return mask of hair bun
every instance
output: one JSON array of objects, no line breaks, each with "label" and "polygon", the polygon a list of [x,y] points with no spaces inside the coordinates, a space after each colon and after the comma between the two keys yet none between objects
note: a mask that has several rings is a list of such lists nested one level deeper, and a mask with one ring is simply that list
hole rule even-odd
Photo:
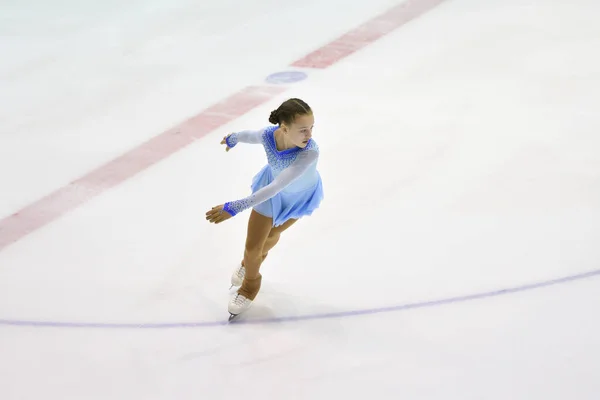
[{"label": "hair bun", "polygon": [[279,120],[278,116],[279,116],[278,110],[273,110],[270,115],[269,120],[272,124],[279,124]]}]

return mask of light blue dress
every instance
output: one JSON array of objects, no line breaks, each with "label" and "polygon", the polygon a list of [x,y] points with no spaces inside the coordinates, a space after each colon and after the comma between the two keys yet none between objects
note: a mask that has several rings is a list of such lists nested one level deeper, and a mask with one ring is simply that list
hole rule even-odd
[{"label": "light blue dress", "polygon": [[279,126],[270,126],[257,131],[244,131],[231,134],[226,140],[228,146],[232,148],[239,142],[262,144],[268,158],[268,162],[253,179],[251,187],[253,193],[246,198],[225,203],[224,210],[233,216],[249,208],[253,208],[256,212],[273,219],[273,226],[278,226],[290,219],[296,219],[312,214],[319,206],[324,197],[321,177],[316,167],[319,155],[319,148],[312,138],[304,148],[297,147],[281,151],[277,150],[274,134]]}]

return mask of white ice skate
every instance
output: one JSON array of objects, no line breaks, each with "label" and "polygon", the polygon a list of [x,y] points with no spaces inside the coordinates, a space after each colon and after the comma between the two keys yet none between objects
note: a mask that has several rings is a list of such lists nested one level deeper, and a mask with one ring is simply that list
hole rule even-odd
[{"label": "white ice skate", "polygon": [[248,309],[249,309],[253,302],[253,301],[240,294],[236,293],[231,299],[228,306],[228,310],[230,314],[229,321],[230,321],[237,316]]},{"label": "white ice skate", "polygon": [[240,264],[234,271],[231,277],[231,285],[230,289],[235,286],[240,286],[242,285],[245,274],[245,268],[240,262]]}]

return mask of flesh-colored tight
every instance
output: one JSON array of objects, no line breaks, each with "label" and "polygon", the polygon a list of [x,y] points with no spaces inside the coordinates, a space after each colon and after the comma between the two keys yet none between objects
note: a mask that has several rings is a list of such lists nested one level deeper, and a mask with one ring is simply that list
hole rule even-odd
[{"label": "flesh-colored tight", "polygon": [[272,222],[272,218],[264,216],[257,212],[252,210],[249,220],[248,225],[244,256],[242,263],[245,268],[245,276],[242,285],[238,291],[239,294],[243,295],[253,301],[260,289],[261,281],[260,266],[267,256],[269,252],[278,242],[282,233],[296,222],[296,219],[291,219],[279,226],[273,227]]}]

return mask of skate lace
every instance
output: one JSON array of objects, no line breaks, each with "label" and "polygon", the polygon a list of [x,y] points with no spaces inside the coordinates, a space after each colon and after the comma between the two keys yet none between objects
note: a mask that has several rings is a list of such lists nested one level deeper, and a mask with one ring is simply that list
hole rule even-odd
[{"label": "skate lace", "polygon": [[240,306],[244,305],[244,304],[247,300],[247,298],[242,295],[238,294],[237,294],[233,302],[236,306]]},{"label": "skate lace", "polygon": [[245,274],[245,269],[243,266],[239,268],[237,272],[237,275],[239,278],[243,278]]}]

